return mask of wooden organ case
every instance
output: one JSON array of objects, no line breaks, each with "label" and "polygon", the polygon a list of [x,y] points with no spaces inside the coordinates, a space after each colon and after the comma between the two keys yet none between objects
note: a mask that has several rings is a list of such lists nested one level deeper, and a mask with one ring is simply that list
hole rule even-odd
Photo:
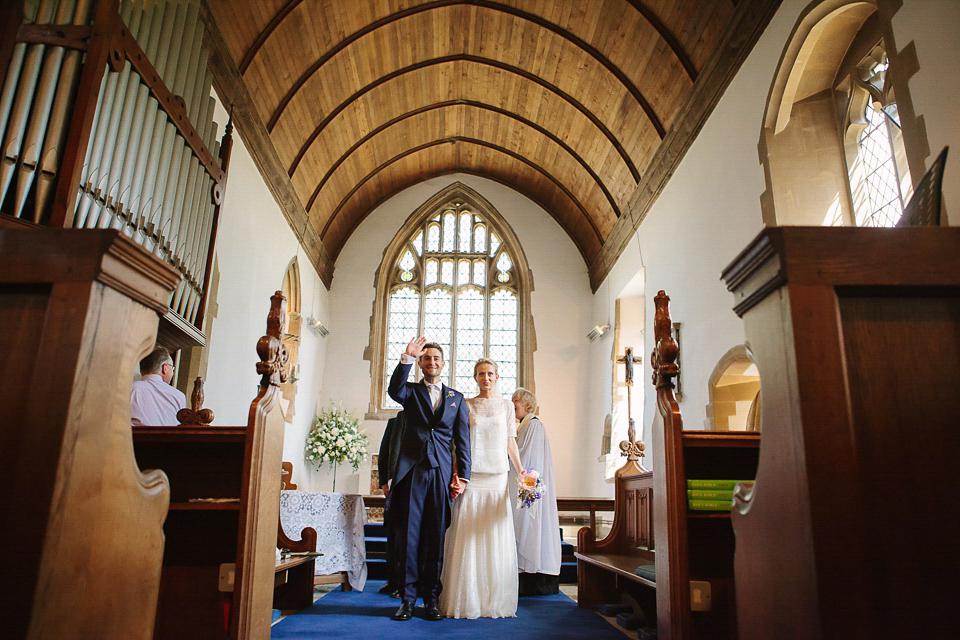
[{"label": "wooden organ case", "polygon": [[0,227],[113,228],[174,268],[182,276],[169,300],[159,328],[160,342],[172,349],[205,344],[202,327],[221,202],[223,198],[232,141],[230,122],[221,141],[217,141],[218,125],[213,121],[212,72],[208,67],[199,0],[41,0],[37,2],[5,2],[0,10],[0,69],[4,72],[0,101]]}]

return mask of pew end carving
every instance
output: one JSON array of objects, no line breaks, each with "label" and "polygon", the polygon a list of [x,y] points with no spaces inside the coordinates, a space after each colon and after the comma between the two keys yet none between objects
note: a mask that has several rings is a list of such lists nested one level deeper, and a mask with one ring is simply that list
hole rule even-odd
[{"label": "pew end carving", "polygon": [[0,229],[0,359],[4,382],[0,390],[0,513],[7,515],[0,524],[0,589],[6,613],[3,623],[4,637],[114,640],[150,638],[153,630],[164,542],[163,525],[172,491],[163,471],[139,472],[130,431],[131,376],[139,360],[153,348],[159,318],[178,279],[175,272],[114,230],[21,229]]},{"label": "pew end carving", "polygon": [[[655,296],[654,336],[655,346],[651,356],[657,408],[652,429],[654,456],[654,528],[657,545],[656,557],[658,637],[670,640],[737,638],[733,568],[734,542],[729,509],[712,512],[691,511],[688,507],[687,481],[693,479],[719,479],[746,480],[755,478],[760,440],[759,433],[684,430],[682,414],[675,395],[675,378],[679,373],[677,345],[672,335],[668,296],[662,290]],[[709,604],[693,601],[706,593],[707,584],[711,593]]]}]

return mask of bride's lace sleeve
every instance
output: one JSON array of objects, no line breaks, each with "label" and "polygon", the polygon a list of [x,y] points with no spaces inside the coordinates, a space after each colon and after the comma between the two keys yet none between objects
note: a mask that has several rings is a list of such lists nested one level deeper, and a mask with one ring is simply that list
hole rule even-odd
[{"label": "bride's lace sleeve", "polygon": [[506,415],[507,433],[508,437],[517,437],[517,423],[515,415],[514,406],[511,400],[504,398],[504,410]]}]

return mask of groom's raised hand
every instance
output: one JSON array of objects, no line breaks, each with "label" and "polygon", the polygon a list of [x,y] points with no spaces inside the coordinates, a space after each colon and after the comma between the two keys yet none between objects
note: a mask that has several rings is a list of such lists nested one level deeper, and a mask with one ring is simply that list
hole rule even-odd
[{"label": "groom's raised hand", "polygon": [[423,347],[427,342],[426,338],[421,336],[413,339],[409,342],[405,350],[405,354],[417,359],[419,358],[423,351]]}]

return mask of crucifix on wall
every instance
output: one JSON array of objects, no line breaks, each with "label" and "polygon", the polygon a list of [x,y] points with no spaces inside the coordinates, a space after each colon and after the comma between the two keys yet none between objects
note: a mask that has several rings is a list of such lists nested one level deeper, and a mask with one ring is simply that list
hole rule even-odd
[{"label": "crucifix on wall", "polygon": [[617,362],[625,364],[625,382],[627,389],[628,429],[627,440],[620,442],[621,455],[627,456],[627,464],[632,463],[641,469],[645,470],[639,460],[645,455],[642,433],[640,439],[636,439],[635,421],[632,416],[632,399],[631,392],[633,384],[633,365],[642,363],[642,358],[634,356],[632,347],[627,347],[624,357],[617,357]]}]

